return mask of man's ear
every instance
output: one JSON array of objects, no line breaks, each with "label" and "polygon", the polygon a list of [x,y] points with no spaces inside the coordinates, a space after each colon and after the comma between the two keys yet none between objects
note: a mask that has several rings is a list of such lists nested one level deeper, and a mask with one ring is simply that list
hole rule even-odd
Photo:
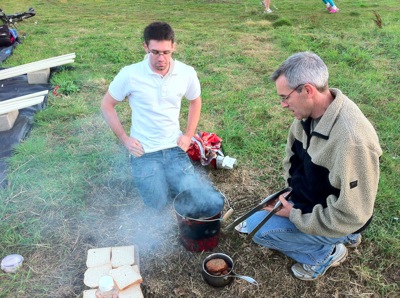
[{"label": "man's ear", "polygon": [[306,84],[304,85],[305,91],[306,91],[308,95],[313,96],[316,90],[315,91],[315,87],[310,84]]}]

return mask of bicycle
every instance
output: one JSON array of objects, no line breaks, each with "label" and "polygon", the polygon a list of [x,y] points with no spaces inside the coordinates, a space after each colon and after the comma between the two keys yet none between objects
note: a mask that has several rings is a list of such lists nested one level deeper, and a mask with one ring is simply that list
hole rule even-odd
[{"label": "bicycle", "polygon": [[1,8],[0,11],[0,19],[3,23],[3,25],[7,25],[9,26],[16,27],[16,23],[24,20],[25,19],[30,18],[36,15],[34,8],[30,8],[26,11],[21,13],[18,12],[13,14],[6,14]]}]

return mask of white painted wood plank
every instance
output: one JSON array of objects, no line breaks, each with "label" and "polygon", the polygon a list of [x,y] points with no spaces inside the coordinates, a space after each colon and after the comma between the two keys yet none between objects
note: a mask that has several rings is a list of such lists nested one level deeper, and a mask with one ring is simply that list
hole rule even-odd
[{"label": "white painted wood plank", "polygon": [[42,60],[25,64],[18,66],[5,69],[0,71],[0,80],[1,80],[28,73],[44,69],[58,66],[74,62],[75,57],[75,53],[71,53],[69,54],[63,55]]},{"label": "white painted wood plank", "polygon": [[41,103],[44,100],[45,96],[40,96],[38,97],[32,98],[28,100],[22,101],[14,105],[12,105],[4,107],[4,108],[0,106],[0,114],[5,114],[9,112],[17,110],[31,106]]},{"label": "white painted wood plank", "polygon": [[[25,66],[23,65],[7,69],[0,71],[0,80],[6,79],[9,78],[28,73],[40,70],[58,66],[66,64],[73,63],[74,62],[73,58],[68,60],[62,60],[56,61],[46,64],[37,64]],[[8,71],[6,72],[2,73],[4,72],[2,71]]]},{"label": "white painted wood plank", "polygon": [[25,95],[18,97],[11,98],[3,101],[0,101],[0,106],[4,104],[10,103],[14,103],[19,101],[34,97],[37,97],[43,95],[47,95],[49,91],[47,90],[43,90],[45,91],[41,91]]},{"label": "white painted wood plank", "polygon": [[19,102],[11,104],[4,104],[0,105],[0,110],[4,108],[15,107],[26,104],[27,102],[39,100],[37,99],[43,97],[44,99],[44,96],[39,96],[37,97],[29,98]]}]

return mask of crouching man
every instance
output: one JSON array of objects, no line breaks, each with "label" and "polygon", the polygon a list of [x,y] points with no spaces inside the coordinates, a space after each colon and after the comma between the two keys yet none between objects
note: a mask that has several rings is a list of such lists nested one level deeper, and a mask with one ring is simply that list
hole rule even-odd
[{"label": "crouching man", "polygon": [[[294,276],[302,280],[313,280],[323,275],[328,268],[338,266],[346,259],[348,252],[347,247],[356,247],[361,241],[361,232],[371,223],[379,180],[379,160],[382,153],[377,135],[374,128],[354,102],[337,89],[328,87],[328,68],[318,55],[308,52],[293,54],[270,77],[275,83],[281,106],[295,117],[289,131],[286,147],[286,155],[283,161],[285,180],[293,190],[289,200],[285,200],[283,195],[278,198],[284,206],[253,236],[253,242],[281,252],[298,262],[291,267]],[[254,229],[271,210],[276,202],[272,202],[270,206],[255,214],[246,221],[248,231]]]}]

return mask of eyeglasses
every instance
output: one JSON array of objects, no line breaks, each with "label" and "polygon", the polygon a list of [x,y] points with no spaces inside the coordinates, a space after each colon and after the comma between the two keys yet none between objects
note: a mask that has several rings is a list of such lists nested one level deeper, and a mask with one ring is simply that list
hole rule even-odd
[{"label": "eyeglasses", "polygon": [[161,56],[162,55],[167,56],[165,55],[169,55],[173,52],[170,50],[166,51],[150,50],[150,53],[153,55]]},{"label": "eyeglasses", "polygon": [[301,87],[305,85],[306,84],[301,84],[299,85],[292,90],[288,95],[284,96],[280,96],[281,98],[281,103],[286,103],[292,93],[297,90]]}]

